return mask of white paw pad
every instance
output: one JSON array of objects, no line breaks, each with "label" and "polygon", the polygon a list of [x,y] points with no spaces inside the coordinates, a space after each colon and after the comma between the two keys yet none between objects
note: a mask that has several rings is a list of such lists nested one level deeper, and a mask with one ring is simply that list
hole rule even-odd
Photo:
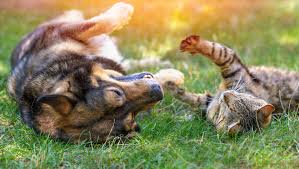
[{"label": "white paw pad", "polygon": [[112,22],[119,25],[116,29],[119,29],[124,25],[128,23],[132,16],[134,11],[134,7],[132,5],[125,3],[120,2],[115,4],[102,15],[106,17]]},{"label": "white paw pad", "polygon": [[161,70],[157,73],[154,75],[156,80],[162,85],[164,85],[168,82],[173,82],[175,84],[179,86],[183,84],[184,82],[184,74],[178,70],[174,69],[163,69]]}]

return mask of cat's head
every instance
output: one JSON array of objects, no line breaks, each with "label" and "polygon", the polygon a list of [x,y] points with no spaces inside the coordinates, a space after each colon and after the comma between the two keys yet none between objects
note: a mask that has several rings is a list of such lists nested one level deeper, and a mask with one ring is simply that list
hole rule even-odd
[{"label": "cat's head", "polygon": [[233,134],[250,130],[254,130],[264,128],[268,126],[271,121],[272,113],[275,109],[273,105],[270,104],[263,100],[246,93],[240,93],[232,90],[228,90],[219,94],[211,103],[207,111],[207,118],[213,122],[216,127],[218,131],[228,132],[229,134]]}]

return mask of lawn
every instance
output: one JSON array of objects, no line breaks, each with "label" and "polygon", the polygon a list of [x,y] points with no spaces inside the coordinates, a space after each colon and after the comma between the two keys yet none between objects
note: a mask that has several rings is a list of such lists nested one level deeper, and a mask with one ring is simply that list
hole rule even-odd
[{"label": "lawn", "polygon": [[[79,145],[65,143],[53,140],[43,135],[37,135],[20,120],[17,106],[13,100],[7,95],[6,88],[7,77],[10,71],[10,53],[22,36],[46,19],[54,16],[64,9],[70,8],[72,4],[63,4],[63,6],[54,10],[49,9],[40,11],[36,10],[29,11],[9,9],[0,11],[0,168],[299,168],[299,117],[297,112],[288,112],[281,118],[273,120],[272,125],[261,132],[250,132],[232,137],[217,133],[212,125],[200,117],[200,111],[183,104],[166,94],[165,99],[154,108],[151,114],[138,119],[142,131],[139,136],[125,143],[89,144],[83,143]],[[164,1],[153,1],[146,5],[142,5],[141,1],[133,1],[136,11],[130,23],[120,31],[113,34],[118,39],[120,49],[124,56],[134,58],[139,58],[152,56],[170,60],[177,68],[186,74],[186,89],[194,92],[215,91],[220,81],[219,73],[216,67],[206,59],[198,55],[194,57],[179,52],[178,47],[181,39],[190,34],[198,34],[205,38],[223,43],[237,50],[244,62],[249,65],[265,65],[299,71],[299,4],[296,0],[290,1],[261,1],[243,2],[239,4],[231,3],[236,1],[221,1],[220,5],[216,0],[208,3],[197,3],[193,0],[180,1],[176,0],[169,5]],[[107,6],[84,5],[76,4],[75,8],[82,8],[90,17],[113,3],[104,4]],[[143,71],[157,72],[160,68],[151,68]]]}]

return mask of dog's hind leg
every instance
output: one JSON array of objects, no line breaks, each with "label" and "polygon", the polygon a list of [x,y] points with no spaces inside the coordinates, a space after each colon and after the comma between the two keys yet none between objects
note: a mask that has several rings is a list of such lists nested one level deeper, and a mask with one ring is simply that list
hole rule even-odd
[{"label": "dog's hind leg", "polygon": [[77,39],[84,42],[93,37],[99,35],[104,34],[108,34],[114,31],[119,29],[126,24],[127,24],[131,17],[133,13],[134,9],[131,5],[124,3],[116,3],[109,9],[103,13],[97,16],[90,18],[90,19],[79,22],[71,23],[62,25],[61,29],[61,33],[70,34],[68,35],[72,36]]}]

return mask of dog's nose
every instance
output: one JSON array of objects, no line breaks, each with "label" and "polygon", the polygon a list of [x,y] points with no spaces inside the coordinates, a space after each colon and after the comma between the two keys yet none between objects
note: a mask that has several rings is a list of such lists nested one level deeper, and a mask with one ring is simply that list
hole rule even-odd
[{"label": "dog's nose", "polygon": [[150,95],[151,99],[153,99],[155,101],[159,101],[163,99],[163,92],[159,84],[152,84],[150,87]]}]

